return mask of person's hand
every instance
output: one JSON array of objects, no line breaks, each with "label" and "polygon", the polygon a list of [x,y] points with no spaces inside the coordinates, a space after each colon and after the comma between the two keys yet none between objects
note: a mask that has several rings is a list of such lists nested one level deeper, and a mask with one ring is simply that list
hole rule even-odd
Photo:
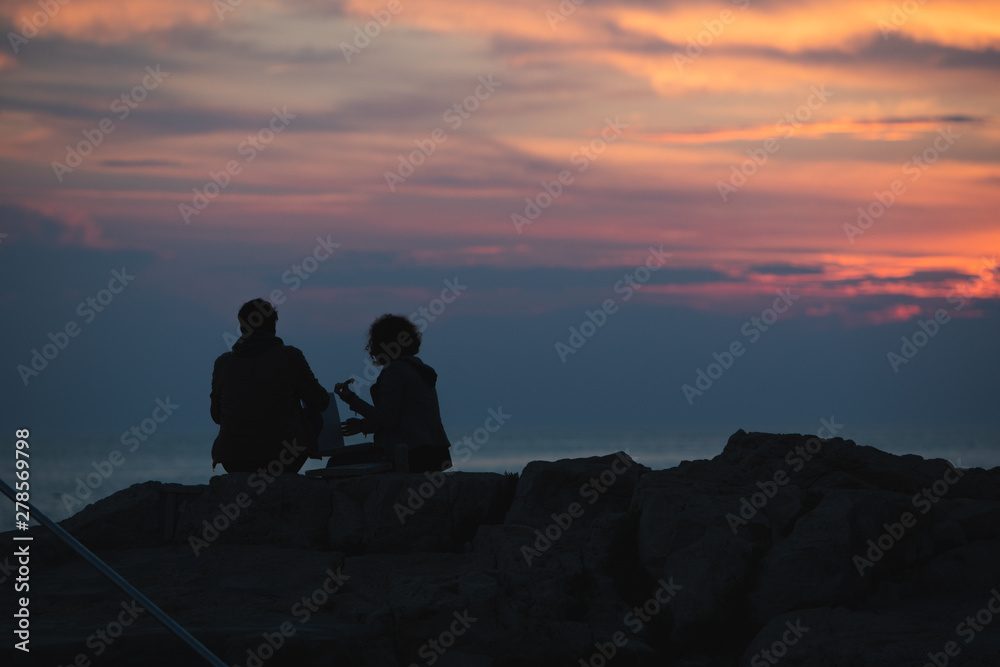
[{"label": "person's hand", "polygon": [[355,394],[349,389],[349,385],[355,381],[351,378],[342,383],[336,383],[334,387],[334,394],[339,398],[346,403],[350,403],[351,398],[355,397]]},{"label": "person's hand", "polygon": [[355,435],[361,432],[361,428],[362,420],[357,418],[347,418],[340,426],[342,435],[347,436]]}]

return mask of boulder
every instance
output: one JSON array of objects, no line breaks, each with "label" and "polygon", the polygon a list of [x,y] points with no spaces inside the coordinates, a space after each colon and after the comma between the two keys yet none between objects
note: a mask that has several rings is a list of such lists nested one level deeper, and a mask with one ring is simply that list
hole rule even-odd
[{"label": "boulder", "polygon": [[[334,480],[225,474],[199,486],[142,483],[97,502],[62,524],[229,664],[251,667],[354,665],[471,665],[484,667],[578,665],[814,665],[818,667],[944,664],[993,665],[1000,652],[1000,470],[956,469],[946,461],[896,456],[846,440],[738,431],[712,461],[687,461],[670,470],[650,471],[623,454],[529,464],[519,478],[488,473],[390,474]],[[115,629],[130,600],[77,557],[32,528],[32,659],[49,664],[173,665],[194,660],[194,654],[145,613]]]}]

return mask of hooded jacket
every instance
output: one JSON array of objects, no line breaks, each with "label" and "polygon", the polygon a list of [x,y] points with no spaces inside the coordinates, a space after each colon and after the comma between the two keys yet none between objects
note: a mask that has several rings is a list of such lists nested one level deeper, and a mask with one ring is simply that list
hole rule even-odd
[{"label": "hooded jacket", "polygon": [[432,445],[449,447],[450,443],[443,427],[436,390],[437,373],[433,368],[425,364],[418,357],[405,355],[397,358],[384,368],[370,390],[373,405],[352,394],[348,407],[363,417],[361,428],[364,433],[374,433],[375,444],[388,447],[398,444],[405,444],[412,448],[421,445]]},{"label": "hooded jacket", "polygon": [[295,347],[284,345],[282,339],[272,334],[258,331],[237,341],[232,350],[218,357],[213,368],[211,399],[211,417],[221,427],[212,449],[213,464],[233,462],[268,462],[278,459],[285,441],[309,448],[315,447],[315,434],[303,426],[300,400],[311,410],[322,411],[329,405],[329,395],[316,379],[301,351]]}]

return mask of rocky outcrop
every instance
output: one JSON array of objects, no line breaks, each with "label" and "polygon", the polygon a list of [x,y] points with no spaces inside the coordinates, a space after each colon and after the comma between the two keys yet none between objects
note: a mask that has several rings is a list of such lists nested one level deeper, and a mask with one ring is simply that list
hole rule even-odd
[{"label": "rocky outcrop", "polygon": [[[688,586],[671,605],[673,621],[668,640],[679,645],[691,664],[730,664],[735,647],[743,645],[741,664],[772,664],[786,652],[788,665],[922,665],[951,641],[961,641],[954,629],[968,614],[976,614],[998,584],[1000,523],[997,519],[1000,470],[955,469],[946,461],[893,455],[840,439],[822,440],[798,436],[739,432],[733,435],[722,454],[710,461],[685,462],[676,468],[647,474],[637,490],[633,510],[639,515],[638,554],[650,577],[671,575]],[[987,664],[1000,652],[995,631],[964,648],[965,664]],[[936,606],[937,624],[913,623],[928,605]],[[809,631],[788,630],[799,619]],[[884,643],[898,644],[896,653],[885,651]]]},{"label": "rocky outcrop", "polygon": [[[62,524],[231,665],[484,665],[805,665],[858,667],[930,663],[992,666],[1000,652],[1000,470],[956,469],[945,461],[895,456],[848,441],[739,431],[712,461],[689,461],[669,470],[651,471],[623,454],[529,464],[518,478],[496,474],[384,475],[325,481],[297,476],[222,475],[194,488],[149,481],[92,505]],[[66,550],[35,529],[32,659],[61,666],[82,658],[104,665],[175,665],[197,658],[143,612],[128,616],[129,599]]]}]

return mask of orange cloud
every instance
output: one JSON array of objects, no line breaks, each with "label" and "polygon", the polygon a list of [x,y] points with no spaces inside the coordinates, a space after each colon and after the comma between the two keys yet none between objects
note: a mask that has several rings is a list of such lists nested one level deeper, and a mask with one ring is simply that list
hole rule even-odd
[{"label": "orange cloud", "polygon": [[23,0],[6,5],[0,12],[25,37],[48,34],[65,36],[82,41],[106,44],[133,40],[139,35],[170,29],[177,26],[222,23],[212,3],[198,0],[173,0],[167,3],[150,0],[128,0],[122,3],[111,0],[70,0],[64,3],[53,1],[51,11],[41,12],[38,1]]}]

